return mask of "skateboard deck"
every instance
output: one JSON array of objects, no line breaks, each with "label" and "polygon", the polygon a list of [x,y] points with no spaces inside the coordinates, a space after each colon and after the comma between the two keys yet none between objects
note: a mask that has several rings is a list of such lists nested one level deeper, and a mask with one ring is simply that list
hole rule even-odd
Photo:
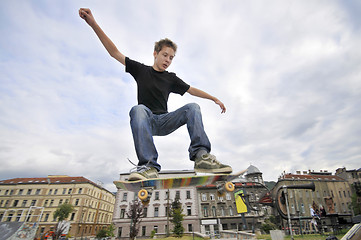
[{"label": "skateboard deck", "polygon": [[231,181],[246,172],[248,170],[244,170],[236,173],[226,174],[218,174],[200,175],[180,177],[164,178],[151,179],[147,180],[129,181],[119,181],[121,180],[114,181],[114,183],[118,189],[122,189],[127,191],[131,191],[135,192],[145,188],[152,189],[168,189],[185,187],[194,186],[203,186],[219,182],[225,183]]}]

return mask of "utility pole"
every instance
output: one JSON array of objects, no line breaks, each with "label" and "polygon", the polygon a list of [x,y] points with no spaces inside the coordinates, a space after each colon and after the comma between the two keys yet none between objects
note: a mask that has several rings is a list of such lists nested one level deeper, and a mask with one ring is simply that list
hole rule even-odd
[{"label": "utility pole", "polygon": [[166,211],[167,217],[167,223],[166,236],[169,237],[169,211],[170,213],[169,204],[169,188],[167,191],[167,213]]}]

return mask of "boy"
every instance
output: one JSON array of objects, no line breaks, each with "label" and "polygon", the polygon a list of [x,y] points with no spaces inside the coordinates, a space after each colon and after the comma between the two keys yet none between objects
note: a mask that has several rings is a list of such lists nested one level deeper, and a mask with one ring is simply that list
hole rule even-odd
[{"label": "boy", "polygon": [[130,121],[136,153],[139,161],[136,171],[132,172],[129,177],[129,181],[141,180],[151,178],[157,178],[161,167],[157,162],[158,154],[153,141],[153,136],[164,136],[169,134],[177,129],[186,123],[191,141],[189,149],[188,148],[190,160],[194,161],[194,168],[197,172],[220,173],[228,173],[232,172],[232,167],[219,162],[214,155],[210,154],[211,146],[203,127],[202,118],[199,106],[194,103],[186,105],[173,112],[168,112],[167,107],[168,96],[171,92],[182,95],[186,92],[194,96],[208,99],[213,101],[220,106],[222,114],[226,111],[224,104],[215,97],[203,91],[188,85],[174,74],[166,71],[175,56],[177,45],[168,39],[163,39],[156,43],[153,54],[154,58],[154,62],[153,66],[146,66],[127,57],[120,52],[95,21],[90,9],[82,8],[79,11],[80,17],[86,21],[94,31],[110,55],[125,66],[125,70],[133,76],[137,84],[138,93],[137,91],[138,104],[131,109],[130,114]]}]

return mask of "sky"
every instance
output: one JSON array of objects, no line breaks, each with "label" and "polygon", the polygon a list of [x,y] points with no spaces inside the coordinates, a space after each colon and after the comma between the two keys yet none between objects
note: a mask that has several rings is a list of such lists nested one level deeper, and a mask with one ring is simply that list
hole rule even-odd
[{"label": "sky", "polygon": [[[282,0],[266,1],[240,0],[169,0],[80,1],[62,0],[1,0],[0,8],[0,180],[21,177],[45,177],[49,175],[83,176],[102,185],[111,192],[116,190],[113,181],[119,179],[119,174],[129,172],[132,166],[127,159],[137,162],[129,121],[129,109],[137,103],[135,81],[116,60],[110,57],[91,28],[77,15],[80,7],[90,8],[97,22],[124,55],[145,64],[152,65],[154,42],[166,37],[177,43],[178,51],[169,70],[189,84],[219,98],[226,106],[228,112],[221,114],[220,108],[212,101],[191,96],[187,93],[183,96],[172,94],[169,100],[169,110],[172,111],[190,102],[197,102],[201,107],[205,129],[212,145],[212,152],[219,161],[232,166],[235,172],[254,165],[262,172],[265,181],[276,181],[283,172],[294,173],[298,170],[327,170],[334,173],[337,168],[357,169],[361,167],[361,30],[360,1]],[[185,125],[168,136],[154,138],[163,170],[193,169],[193,163],[188,158],[189,137]]]}]

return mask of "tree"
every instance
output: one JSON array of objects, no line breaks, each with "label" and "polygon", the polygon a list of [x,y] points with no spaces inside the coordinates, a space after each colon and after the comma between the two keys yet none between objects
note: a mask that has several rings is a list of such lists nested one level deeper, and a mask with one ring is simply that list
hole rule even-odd
[{"label": "tree", "polygon": [[140,200],[134,200],[130,203],[129,204],[129,209],[126,214],[128,218],[132,219],[131,220],[130,233],[130,239],[134,240],[137,235],[139,231],[140,224],[142,215],[143,215],[143,206]]},{"label": "tree", "polygon": [[358,202],[358,197],[356,193],[353,193],[351,197],[351,203],[350,207],[352,208],[354,215],[358,215],[361,214],[361,207],[359,203]]},{"label": "tree", "polygon": [[170,215],[171,217],[171,221],[173,224],[173,232],[176,237],[182,237],[184,232],[184,228],[183,227],[182,222],[184,218],[184,214],[182,214],[183,210],[182,205],[178,197],[172,202],[171,207]]},{"label": "tree", "polygon": [[65,221],[68,217],[70,213],[74,210],[74,208],[71,204],[65,203],[58,207],[54,213],[54,220],[55,218],[58,222],[55,229],[54,234],[54,240],[59,239],[59,238],[64,232],[67,227],[67,223],[66,225],[63,221]]},{"label": "tree", "polygon": [[114,234],[115,226],[112,224],[107,227],[108,228],[103,228],[98,231],[96,235],[96,238],[99,239],[106,237],[114,237]]}]

